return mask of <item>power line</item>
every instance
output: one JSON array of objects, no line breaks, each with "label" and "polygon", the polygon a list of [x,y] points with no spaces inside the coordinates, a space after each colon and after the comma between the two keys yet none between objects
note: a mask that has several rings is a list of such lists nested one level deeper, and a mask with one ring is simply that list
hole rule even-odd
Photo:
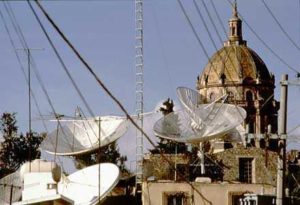
[{"label": "power line", "polygon": [[[220,32],[219,32],[215,23],[210,13],[206,4],[204,0],[201,0],[201,2],[203,6],[204,7],[207,14],[211,23],[212,23],[214,29],[216,33],[221,44],[222,44],[223,40],[222,42],[222,38]],[[221,24],[225,34],[226,36],[226,31],[224,26],[225,25]],[[194,2],[196,5],[197,8],[198,6],[195,0],[194,1]],[[219,19],[219,16],[217,12],[218,11],[215,11],[218,17]],[[200,9],[196,9],[199,10],[200,12]]]},{"label": "power line", "polygon": [[[54,113],[56,113],[54,106],[48,93],[46,88],[38,71],[36,67],[36,65],[34,59],[32,55],[30,55],[31,60],[30,61],[31,64],[35,75],[42,89],[51,108]],[[13,18],[14,14],[13,15],[13,10],[8,10],[6,6],[6,10],[10,17],[10,19],[13,25],[13,27],[23,47],[24,48],[28,48],[28,45],[21,29],[16,19],[17,18]],[[19,57],[17,57],[19,62],[22,67],[23,72],[25,75],[26,76],[25,70],[21,62]],[[63,170],[65,170],[61,161],[59,157],[59,161],[61,165]],[[43,120],[44,122],[44,119],[41,113],[40,112],[40,116]],[[58,120],[59,126],[60,127],[62,127],[61,123]],[[62,129],[62,133],[65,135],[66,135],[63,130]],[[6,3],[10,4],[7,2],[4,2],[4,6]],[[16,47],[14,46],[15,51],[16,51]],[[27,81],[28,83],[28,79],[26,77]],[[8,29],[7,31],[10,33]],[[11,45],[15,45],[14,43]],[[13,42],[13,40],[10,41]],[[18,55],[17,52],[16,55]]]},{"label": "power line", "polygon": [[[297,69],[294,68],[290,65],[268,45],[257,33],[247,22],[243,17],[239,11],[239,15],[240,17],[246,25],[255,36],[269,51],[282,63],[287,66],[287,68],[293,71],[294,72],[296,72],[296,74],[300,73]],[[230,4],[232,7],[232,2],[231,4],[230,0],[227,0],[228,4]]]},{"label": "power line", "polygon": [[[66,65],[63,60],[59,53],[45,28],[36,14],[35,12],[34,15],[36,19],[37,20],[39,25],[47,39],[54,52],[60,63],[63,69],[66,73],[72,84],[80,97],[80,98],[84,104],[88,111],[91,116],[95,116],[92,110],[82,93],[75,81]],[[32,9],[31,6],[30,8]]]},{"label": "power line", "polygon": [[300,48],[296,43],[291,37],[285,30],[282,25],[281,25],[279,21],[271,10],[270,8],[264,0],[261,0],[265,7],[276,23],[279,27],[280,29],[292,44],[296,47],[299,52],[300,50]]},{"label": "power line", "polygon": [[[217,10],[215,5],[214,0],[210,0],[211,4],[216,15],[220,25],[221,25],[223,31],[226,37],[226,34],[227,36],[225,25],[224,27],[223,21],[222,21],[218,11]],[[203,3],[205,8],[206,8],[207,11],[207,7],[204,1],[202,0]]]},{"label": "power line", "polygon": [[[60,29],[55,23],[40,3],[39,1],[35,1],[37,5],[50,23],[52,25],[62,38],[72,50],[79,59],[85,66],[85,67],[95,79],[99,85],[107,94],[118,106],[123,112],[131,123],[142,133],[153,147],[155,147],[154,143],[141,127],[139,127],[135,121],[132,118],[122,104],[110,91],[102,81],[96,74],[86,61],[83,58],[73,45],[63,33]],[[195,188],[193,184],[186,180],[186,181],[207,203],[212,204],[200,191]],[[164,161],[171,165],[172,169],[174,169],[174,165],[173,164],[165,155],[160,152],[160,155]],[[33,12],[35,12],[30,2],[28,1],[27,0],[28,3],[31,7]]]},{"label": "power line", "polygon": [[[20,68],[22,72],[27,84],[29,84],[29,81],[26,74],[25,69],[17,52],[17,48],[14,42],[11,34],[8,27],[7,23],[1,10],[0,11],[0,16],[4,25],[5,30],[8,35],[9,39],[14,51],[15,55],[20,66]],[[31,89],[31,94],[35,105],[40,116],[42,116],[41,110],[38,103],[36,98],[35,95]],[[48,130],[44,119],[42,117],[42,123],[46,131],[47,133],[48,131]]]},{"label": "power line", "polygon": [[[205,55],[211,66],[209,71],[210,73],[211,68],[213,69],[216,74],[217,72],[217,71],[209,56],[208,55],[206,48],[205,48],[203,43],[200,38],[187,13],[181,1],[179,0],[177,0],[181,9],[186,19],[187,20],[189,25],[193,32],[193,33],[202,49],[202,50],[205,54]],[[206,25],[207,31],[209,34],[210,36],[210,33],[202,15],[201,14],[200,10],[198,10],[199,8],[195,2],[194,0],[194,2],[197,9],[198,7],[197,11],[199,15],[203,21],[204,25]],[[211,39],[214,45],[215,45],[215,49],[217,50],[217,48],[215,44],[213,39]],[[241,116],[242,115],[239,110],[238,108],[237,110]],[[232,78],[231,75],[230,77]]]}]

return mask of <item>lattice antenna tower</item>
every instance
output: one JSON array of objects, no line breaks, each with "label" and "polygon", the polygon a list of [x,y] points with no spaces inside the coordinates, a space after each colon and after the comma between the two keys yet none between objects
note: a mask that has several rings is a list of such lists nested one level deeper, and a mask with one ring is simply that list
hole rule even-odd
[{"label": "lattice antenna tower", "polygon": [[[136,114],[138,115],[138,119],[137,124],[143,129],[143,113],[144,109],[143,96],[144,83],[143,74],[144,65],[143,54],[143,0],[135,0],[135,58],[136,80]],[[140,189],[142,181],[142,172],[143,150],[143,134],[138,129],[136,132],[136,185],[137,189]]]}]

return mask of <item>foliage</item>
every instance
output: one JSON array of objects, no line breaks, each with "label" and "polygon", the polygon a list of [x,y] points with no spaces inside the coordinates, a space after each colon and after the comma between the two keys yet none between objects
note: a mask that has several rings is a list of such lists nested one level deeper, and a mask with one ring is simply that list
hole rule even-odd
[{"label": "foliage", "polygon": [[102,148],[95,153],[88,153],[83,155],[77,156],[74,157],[76,161],[76,168],[80,169],[94,164],[106,162],[110,162],[118,165],[121,171],[124,172],[128,172],[126,169],[125,165],[125,161],[127,161],[127,157],[120,154],[116,142],[114,142]]},{"label": "foliage", "polygon": [[0,129],[3,135],[4,141],[1,143],[0,158],[1,165],[0,170],[0,178],[7,174],[11,173],[17,170],[24,162],[35,159],[40,157],[40,152],[38,149],[40,144],[45,136],[36,133],[36,132],[27,133],[24,135],[22,134],[18,135],[18,127],[16,126],[16,122],[15,113],[3,113],[0,120]]},{"label": "foliage", "polygon": [[[185,153],[187,152],[187,148],[185,144],[186,143],[181,143],[173,141],[160,138],[160,140],[157,144],[157,145],[154,149],[148,150],[153,154],[157,154],[161,152],[166,154]],[[169,97],[167,100],[163,102],[163,106],[159,108],[161,109],[160,110],[163,114],[165,116],[175,111],[172,109],[174,108],[174,104],[172,99],[171,101]]]}]

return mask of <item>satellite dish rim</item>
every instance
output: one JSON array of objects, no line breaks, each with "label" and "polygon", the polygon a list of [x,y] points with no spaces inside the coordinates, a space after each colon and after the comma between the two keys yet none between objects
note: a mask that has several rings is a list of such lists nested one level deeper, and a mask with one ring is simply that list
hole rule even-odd
[{"label": "satellite dish rim", "polygon": [[[160,118],[153,126],[153,130],[156,136],[166,139],[178,142],[189,143],[195,143],[207,141],[212,140],[217,138],[221,138],[225,135],[227,134],[236,127],[243,122],[247,115],[245,109],[236,105],[229,104],[223,103],[218,103],[217,105],[230,107],[233,109],[238,109],[238,111],[242,119],[240,123],[234,123],[238,125],[234,126],[235,125],[229,126],[224,130],[217,133],[213,133],[210,135],[203,136],[197,137],[170,137],[173,135],[168,136],[163,134],[162,133],[157,131],[157,124],[158,122],[163,120],[168,116],[170,116],[180,112],[186,115],[191,119],[194,120],[189,115],[189,113],[185,113],[185,109],[179,110],[181,111],[176,111]],[[201,104],[201,107],[208,105],[206,104]],[[179,135],[181,136],[182,131]],[[190,126],[192,125],[187,125]]]},{"label": "satellite dish rim", "polygon": [[[121,120],[124,119],[117,127],[115,130],[103,139],[102,138],[102,142],[100,142],[100,147],[103,147],[108,145],[116,141],[124,135],[127,131],[129,126],[129,121],[125,118],[127,117],[117,116],[103,116],[101,117],[111,118],[116,117],[117,120]],[[67,150],[66,152],[56,151],[55,153],[55,148],[51,148],[54,150],[47,149],[43,149],[43,147],[41,147],[44,151],[50,154],[55,155],[55,154],[59,156],[77,156],[82,154],[91,153],[98,149],[99,148],[99,144],[97,143],[93,143],[95,144],[90,145],[90,147],[87,146],[85,147],[81,144],[84,148],[80,149],[81,150],[75,151]],[[121,134],[119,135],[115,135],[116,132],[117,134],[117,130],[121,132]],[[54,130],[55,132],[58,130]],[[48,143],[50,143],[49,140]],[[55,146],[54,143],[53,146]]]},{"label": "satellite dish rim", "polygon": [[[88,203],[90,205],[95,205],[102,201],[106,198],[108,194],[112,191],[119,181],[121,177],[121,173],[119,167],[116,165],[112,163],[99,163],[101,164],[96,164],[77,171],[67,176],[67,180],[58,183],[59,188],[58,191],[61,195],[65,196],[73,200],[75,204],[78,203],[78,199],[76,202],[76,197],[72,197],[76,195],[69,194],[67,189],[63,189],[66,187],[70,184],[76,184],[76,180],[75,180],[71,178],[77,177],[83,174],[84,173],[87,175],[91,174],[94,170],[98,176],[99,174],[99,165],[101,170],[104,168],[108,168],[109,165],[109,169],[114,168],[117,173],[115,177],[114,176],[113,184],[112,182],[101,195],[102,196],[96,195],[92,196],[92,197]],[[98,179],[95,185],[101,189],[101,179],[100,178],[100,185],[99,183]],[[109,173],[109,170],[105,170],[107,174],[111,174],[111,170]],[[82,180],[78,180],[79,184],[79,189],[80,187],[80,181]],[[84,201],[86,202],[82,202],[79,204],[85,203],[88,201]],[[78,179],[83,179],[79,177]],[[100,175],[101,175],[101,171],[100,171]]]}]

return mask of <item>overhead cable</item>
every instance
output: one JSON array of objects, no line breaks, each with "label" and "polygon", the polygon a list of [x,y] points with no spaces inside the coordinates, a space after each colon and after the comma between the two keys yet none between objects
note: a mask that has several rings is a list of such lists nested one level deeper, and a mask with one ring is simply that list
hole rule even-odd
[{"label": "overhead cable", "polygon": [[[278,54],[260,37],[257,33],[247,22],[240,13],[239,11],[239,16],[250,30],[255,36],[269,51],[282,63],[287,66],[287,68],[291,70],[297,74],[300,73],[297,69],[294,68],[290,65]],[[229,1],[231,0],[227,0],[228,3],[232,6],[234,5]]]},{"label": "overhead cable", "polygon": [[[5,29],[9,37],[10,41],[10,42],[12,45],[19,64],[20,64],[21,69],[27,82],[28,83],[29,83],[26,73],[18,53],[17,54],[17,49],[10,32],[7,24],[4,17],[3,13],[0,11],[1,12],[0,15],[5,27]],[[56,113],[52,103],[45,87],[37,70],[33,60],[32,56],[29,56],[32,58],[31,62],[35,72],[34,72],[41,86],[43,91],[46,96],[49,103],[54,113]],[[20,27],[21,26],[15,26],[18,25],[16,18],[13,19],[11,19],[13,25],[13,21],[15,25],[14,27],[15,31],[18,35],[20,41],[23,47],[24,48],[28,48],[27,43]],[[34,102],[37,107],[37,109],[41,118],[42,118],[43,125],[46,131],[48,132],[47,125],[46,127],[45,121],[39,107],[36,99],[35,96],[31,90],[31,94],[34,100]],[[61,165],[63,170],[65,170],[60,158],[59,157],[59,161]],[[8,12],[9,14],[9,10],[5,10]],[[12,9],[11,12],[13,13]],[[53,144],[52,144],[53,146],[55,145]]]},{"label": "overhead cable", "polygon": [[[11,44],[13,48],[15,55],[20,66],[20,68],[22,72],[24,77],[27,84],[29,84],[29,81],[25,71],[25,69],[22,63],[19,55],[17,51],[17,48],[14,42],[11,34],[9,30],[8,25],[0,8],[0,16],[2,21],[4,25],[5,30],[9,38]],[[42,116],[41,110],[38,103],[34,93],[33,92],[31,88],[31,94],[35,105],[40,116]],[[47,133],[48,131],[44,118],[42,121],[43,126],[46,131]]]},{"label": "overhead cable", "polygon": [[[79,59],[85,66],[85,67],[95,79],[99,85],[107,94],[117,105],[122,111],[126,116],[131,123],[141,132],[153,147],[155,147],[155,144],[150,138],[144,131],[141,127],[139,127],[135,121],[132,118],[122,104],[110,91],[102,81],[96,74],[92,68],[85,60],[76,49],[73,45],[64,34],[61,30],[55,23],[40,3],[39,1],[35,1],[37,5],[50,23],[60,35],[62,38],[72,50]],[[195,188],[193,184],[186,180],[186,181],[207,203],[212,204],[200,191]],[[174,169],[174,165],[173,164],[164,154],[160,152],[160,155],[164,161],[171,165],[172,169]],[[31,7],[33,12],[35,12],[29,0],[28,3]]]},{"label": "overhead cable", "polygon": [[281,25],[279,21],[271,10],[270,8],[264,0],[261,0],[265,7],[276,23],[279,27],[280,29],[288,39],[295,47],[299,52],[300,50],[300,48],[296,43],[291,37],[285,30],[282,25]]},{"label": "overhead cable", "polygon": [[[197,32],[188,15],[181,1],[179,0],[177,0],[181,9],[189,25],[193,32],[193,33],[202,49],[202,50],[205,54],[205,55],[211,66],[209,72],[213,69],[213,71],[217,73],[217,71],[214,65],[211,60],[211,59],[208,55],[207,51]],[[199,8],[195,2],[194,2],[197,9],[198,14],[199,12],[200,17],[202,17],[200,10],[198,10]],[[237,110],[241,116],[242,115],[239,110],[238,108]],[[205,20],[201,18],[203,21],[206,26]],[[212,38],[213,45],[214,44],[215,46],[215,44]],[[211,33],[208,30],[209,34]],[[215,47],[217,50],[216,46]],[[207,29],[207,26],[206,27]]]},{"label": "overhead cable", "polygon": [[[227,35],[226,29],[225,27],[222,20],[221,19],[221,18],[218,11],[217,10],[215,5],[214,0],[210,0],[211,4],[216,15],[220,25],[221,25],[223,31],[226,37]],[[204,1],[202,0],[203,3],[205,8],[206,8],[207,11],[207,7]]]}]

